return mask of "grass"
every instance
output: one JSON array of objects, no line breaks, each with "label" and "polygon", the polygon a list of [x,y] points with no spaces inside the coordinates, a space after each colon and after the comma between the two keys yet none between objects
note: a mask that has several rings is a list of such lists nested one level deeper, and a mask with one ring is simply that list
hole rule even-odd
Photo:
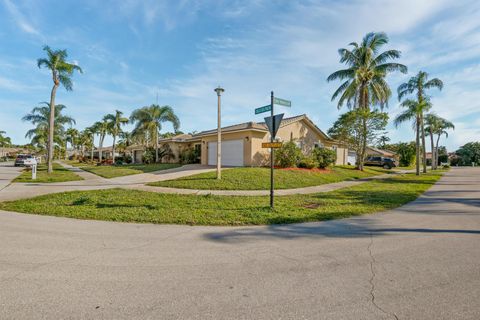
[{"label": "grass", "polygon": [[[149,183],[149,185],[176,188],[212,190],[266,190],[270,188],[270,168],[233,168],[222,171],[222,179],[217,181],[215,172],[208,172],[172,180]],[[329,170],[323,172],[303,170],[291,170],[275,169],[274,173],[275,189],[285,189],[305,187],[367,177],[382,174],[390,171],[382,168],[374,167],[366,167],[364,171],[355,170],[354,167],[346,166],[336,166]]]},{"label": "grass", "polygon": [[182,166],[179,164],[168,164],[164,163],[152,164],[131,164],[125,165],[99,166],[81,163],[77,161],[65,161],[69,164],[105,178],[112,178],[117,177],[137,174],[169,169],[178,167]]},{"label": "grass", "polygon": [[325,193],[279,197],[275,198],[276,210],[269,210],[269,197],[258,197],[206,196],[165,194],[131,190],[118,189],[59,193],[23,200],[0,203],[0,209],[27,213],[75,218],[128,222],[203,225],[247,225],[292,223],[327,220],[377,212],[397,207],[415,199],[432,185],[441,177],[442,171],[436,171],[418,177],[413,174],[396,175],[384,180],[374,180],[352,187]]},{"label": "grass", "polygon": [[47,183],[62,182],[82,180],[84,179],[73,172],[54,162],[53,167],[54,170],[52,174],[47,174],[47,168],[46,164],[41,164],[37,166],[37,179],[32,181],[31,177],[31,170],[26,169],[12,182],[33,183]]}]

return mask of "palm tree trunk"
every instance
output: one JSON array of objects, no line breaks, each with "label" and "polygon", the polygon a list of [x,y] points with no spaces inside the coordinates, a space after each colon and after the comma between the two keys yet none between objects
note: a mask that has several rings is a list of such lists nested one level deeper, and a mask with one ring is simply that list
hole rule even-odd
[{"label": "palm tree trunk", "polygon": [[435,150],[436,160],[436,164],[438,164],[439,158],[438,152],[438,148],[439,142],[441,135],[439,134],[437,138]]},{"label": "palm tree trunk", "polygon": [[101,137],[100,135],[99,148],[99,162],[101,165],[102,161],[102,159],[103,149],[102,151],[103,145],[104,135],[102,135]]},{"label": "palm tree trunk", "polygon": [[427,173],[426,158],[426,149],[425,136],[424,123],[423,114],[421,114],[421,119],[420,117],[421,124],[421,128],[422,146],[422,152],[423,160],[422,158],[423,169],[423,173]]},{"label": "palm tree trunk", "polygon": [[436,155],[435,157],[436,152],[434,143],[434,139],[432,130],[430,130],[431,148],[431,158],[432,170],[436,170],[437,164],[436,159]]},{"label": "palm tree trunk", "polygon": [[420,175],[420,127],[419,116],[417,116],[416,123],[416,174],[417,176]]},{"label": "palm tree trunk", "polygon": [[54,131],[55,109],[55,101],[56,91],[59,85],[55,83],[53,87],[51,92],[50,105],[50,113],[49,126],[48,147],[48,156],[47,163],[48,169],[47,171],[49,174],[53,172],[53,157],[54,149],[53,151],[54,141]]},{"label": "palm tree trunk", "polygon": [[114,165],[115,163],[115,148],[116,140],[116,136],[114,133],[113,138],[112,154],[112,161]]},{"label": "palm tree trunk", "polygon": [[156,130],[155,144],[156,154],[155,162],[158,163],[159,159],[158,160],[159,155],[158,152],[158,130]]}]

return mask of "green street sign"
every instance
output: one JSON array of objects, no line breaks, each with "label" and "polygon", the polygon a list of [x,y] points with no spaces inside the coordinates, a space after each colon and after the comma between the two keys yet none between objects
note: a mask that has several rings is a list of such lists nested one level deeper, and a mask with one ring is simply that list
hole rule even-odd
[{"label": "green street sign", "polygon": [[291,107],[291,101],[279,98],[274,97],[274,104],[280,105],[288,107]]},{"label": "green street sign", "polygon": [[271,105],[268,105],[258,108],[255,109],[255,114],[258,114],[270,111],[272,110],[272,106]]}]

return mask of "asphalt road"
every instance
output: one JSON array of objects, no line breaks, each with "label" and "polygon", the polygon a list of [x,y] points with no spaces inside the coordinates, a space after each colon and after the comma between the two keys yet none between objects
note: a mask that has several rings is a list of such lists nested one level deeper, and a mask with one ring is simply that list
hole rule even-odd
[{"label": "asphalt road", "polygon": [[318,223],[236,228],[128,224],[70,219],[0,212],[0,319],[396,319],[480,319],[480,168],[455,168],[417,201],[396,210],[357,218]]}]

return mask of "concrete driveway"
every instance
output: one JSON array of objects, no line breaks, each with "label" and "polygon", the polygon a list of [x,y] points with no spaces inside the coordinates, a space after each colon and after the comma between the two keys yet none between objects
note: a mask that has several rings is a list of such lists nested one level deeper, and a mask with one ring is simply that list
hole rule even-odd
[{"label": "concrete driveway", "polygon": [[436,319],[480,319],[480,169],[455,168],[423,196],[413,203],[389,212],[356,218],[317,223],[235,228],[128,224],[70,219],[0,212],[0,319]]}]

